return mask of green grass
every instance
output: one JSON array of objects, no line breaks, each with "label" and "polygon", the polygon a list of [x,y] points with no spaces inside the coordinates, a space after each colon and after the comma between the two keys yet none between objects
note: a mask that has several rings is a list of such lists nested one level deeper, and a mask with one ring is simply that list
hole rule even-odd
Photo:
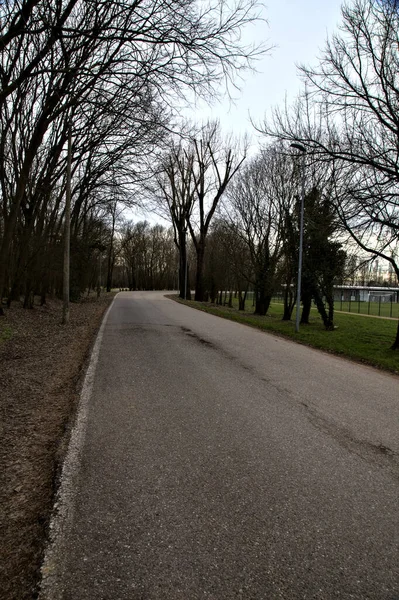
[{"label": "green grass", "polygon": [[[354,301],[353,302],[336,300],[335,303],[335,311],[348,312],[352,314],[361,314],[373,316],[379,316],[389,318],[399,318],[399,303],[382,302],[380,303],[376,302]],[[274,302],[283,303],[283,299],[279,297],[280,298],[273,298]],[[252,303],[252,295],[249,302]],[[237,305],[238,307],[238,300]]]},{"label": "green grass", "polygon": [[391,318],[399,318],[399,303],[381,302],[382,303],[372,302],[344,302],[337,301],[335,304],[336,311],[340,311],[361,314],[366,314]]},{"label": "green grass", "polygon": [[0,345],[6,341],[12,338],[13,333],[12,329],[8,324],[4,323],[4,324],[0,322]]},{"label": "green grass", "polygon": [[334,321],[337,328],[334,332],[328,332],[324,329],[321,319],[316,310],[312,310],[309,325],[301,325],[299,333],[295,333],[295,313],[292,321],[282,321],[283,307],[282,303],[272,303],[267,315],[263,317],[253,315],[252,302],[247,303],[245,312],[239,312],[236,308],[232,308],[191,301],[182,301],[176,297],[177,300],[195,308],[227,319],[252,326],[296,341],[300,343],[374,366],[392,372],[399,373],[399,351],[389,350],[396,336],[397,322],[393,320],[359,316],[352,314],[335,313]]}]

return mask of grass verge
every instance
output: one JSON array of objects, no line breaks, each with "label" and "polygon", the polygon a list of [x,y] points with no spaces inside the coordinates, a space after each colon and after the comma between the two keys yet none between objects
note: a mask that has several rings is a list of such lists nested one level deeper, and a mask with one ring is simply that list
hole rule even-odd
[{"label": "grass verge", "polygon": [[309,325],[301,325],[300,331],[296,334],[294,321],[282,321],[283,305],[278,303],[272,304],[267,315],[262,317],[253,314],[253,308],[247,305],[245,313],[235,309],[203,302],[185,301],[173,295],[174,300],[211,314],[273,333],[300,343],[354,360],[382,369],[399,374],[399,352],[389,349],[395,338],[397,326],[397,321],[356,315],[336,313],[334,319],[337,329],[332,332],[326,331],[317,312],[313,310]]}]

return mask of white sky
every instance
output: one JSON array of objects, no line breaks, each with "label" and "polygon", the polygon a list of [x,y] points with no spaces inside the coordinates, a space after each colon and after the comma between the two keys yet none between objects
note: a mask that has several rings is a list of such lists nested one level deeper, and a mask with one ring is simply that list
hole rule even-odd
[{"label": "white sky", "polygon": [[341,20],[340,7],[343,0],[266,0],[267,4],[262,14],[269,23],[261,23],[246,28],[244,40],[266,41],[268,46],[274,46],[269,55],[262,58],[257,64],[257,73],[247,73],[242,88],[242,93],[236,92],[237,99],[233,105],[225,99],[211,107],[202,102],[190,111],[185,111],[188,117],[195,122],[205,121],[209,118],[219,118],[224,131],[239,135],[247,131],[252,135],[253,129],[249,120],[249,114],[257,124],[277,105],[283,105],[287,95],[288,103],[292,102],[300,91],[301,85],[296,64],[313,64],[324,45],[327,36],[332,34]]}]

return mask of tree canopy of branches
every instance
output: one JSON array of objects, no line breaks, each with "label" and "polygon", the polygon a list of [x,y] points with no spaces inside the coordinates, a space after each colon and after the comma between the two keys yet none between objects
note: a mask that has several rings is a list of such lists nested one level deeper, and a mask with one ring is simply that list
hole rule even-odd
[{"label": "tree canopy of branches", "polygon": [[100,2],[96,0],[23,0],[19,2],[2,2],[0,8],[0,38],[2,45],[0,64],[1,91],[0,96],[0,296],[10,298],[11,290],[22,287],[17,274],[26,269],[31,256],[18,256],[17,233],[28,237],[36,231],[41,247],[60,237],[64,206],[66,158],[63,151],[71,126],[73,130],[73,162],[72,224],[78,234],[92,206],[97,205],[111,173],[117,172],[117,178],[126,192],[140,172],[140,160],[154,147],[177,98],[215,94],[221,82],[232,85],[236,74],[251,66],[251,61],[263,50],[241,43],[240,35],[241,28],[259,17],[257,0],[205,3],[195,0],[120,1]]},{"label": "tree canopy of branches", "polygon": [[256,301],[255,306],[255,314],[265,315],[268,309],[275,286],[276,269],[281,256],[282,248],[282,226],[284,214],[284,207],[288,206],[286,179],[287,174],[286,163],[283,156],[277,152],[276,148],[269,147],[248,163],[238,175],[228,194],[228,200],[224,207],[225,223],[246,246],[251,262],[251,270],[246,274],[255,292]]},{"label": "tree canopy of branches", "polygon": [[156,189],[151,187],[150,191],[156,198],[156,206],[166,218],[171,220],[174,232],[174,241],[179,253],[179,282],[180,298],[190,299],[190,282],[187,252],[187,230],[194,204],[193,164],[194,160],[194,154],[191,147],[186,148],[181,141],[176,145],[172,139],[169,150],[162,159],[155,175]]},{"label": "tree canopy of branches", "polygon": [[[374,0],[356,0],[342,7],[342,24],[339,32],[328,41],[318,64],[314,68],[302,67],[302,74],[308,86],[305,98],[299,101],[292,111],[276,111],[272,125],[265,123],[260,129],[277,138],[306,145],[309,154],[315,161],[330,162],[336,182],[335,194],[331,198],[348,233],[363,250],[388,261],[399,279],[399,266],[397,248],[399,233],[399,147],[397,142],[399,135],[399,10],[397,2],[378,2]],[[399,349],[399,326],[393,349]]]},{"label": "tree canopy of branches", "polygon": [[174,227],[176,244],[180,254],[180,285],[181,295],[185,295],[184,288],[184,267],[186,259],[186,232],[189,231],[195,248],[196,256],[195,300],[202,301],[209,290],[205,290],[204,271],[206,244],[211,223],[218,205],[224,193],[245,159],[245,150],[241,150],[232,139],[222,140],[219,123],[208,123],[197,132],[190,135],[186,143],[181,143],[176,149],[172,142],[172,147],[161,160],[157,170],[157,185],[159,193],[155,190],[153,192],[160,205],[165,207]]},{"label": "tree canopy of branches", "polygon": [[239,170],[246,157],[245,150],[241,150],[232,140],[224,141],[221,137],[218,124],[208,124],[203,130],[200,140],[194,138],[193,143],[194,164],[192,169],[196,203],[196,213],[188,221],[188,226],[197,256],[196,273],[195,301],[203,301],[205,292],[204,283],[204,263],[207,237],[210,225],[218,204],[233,178]]}]

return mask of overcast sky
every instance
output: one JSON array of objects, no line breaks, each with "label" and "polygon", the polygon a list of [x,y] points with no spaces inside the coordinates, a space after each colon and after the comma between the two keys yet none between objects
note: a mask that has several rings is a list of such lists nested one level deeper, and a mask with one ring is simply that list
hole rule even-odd
[{"label": "overcast sky", "polygon": [[[237,135],[242,135],[247,131],[253,139],[252,151],[256,151],[257,141],[254,130],[250,123],[249,114],[257,124],[262,121],[266,113],[271,111],[275,106],[284,104],[286,95],[289,103],[295,99],[301,88],[301,82],[298,76],[296,64],[310,64],[314,63],[327,38],[336,30],[341,18],[340,9],[342,0],[266,0],[267,4],[263,15],[269,23],[261,22],[246,29],[245,40],[259,42],[265,40],[270,46],[274,46],[270,53],[257,63],[257,73],[248,73],[241,92],[233,105],[226,99],[210,107],[204,103],[200,103],[192,109],[184,111],[184,116],[196,123],[206,122],[210,117],[219,119],[225,133],[232,132]],[[147,219],[160,221],[160,219],[148,213],[144,213]]]},{"label": "overcast sky", "polygon": [[242,134],[247,131],[252,134],[253,130],[249,120],[249,115],[257,122],[261,121],[267,112],[277,105],[284,104],[286,94],[289,102],[294,100],[301,87],[296,64],[310,64],[314,63],[327,38],[336,30],[341,18],[340,14],[341,0],[268,0],[263,13],[268,22],[248,27],[245,33],[245,40],[261,41],[266,40],[268,44],[274,46],[269,55],[261,59],[257,65],[258,73],[247,73],[241,94],[237,93],[238,98],[233,105],[227,99],[211,108],[202,102],[186,114],[195,122],[205,121],[209,118],[219,118],[224,130]]}]

